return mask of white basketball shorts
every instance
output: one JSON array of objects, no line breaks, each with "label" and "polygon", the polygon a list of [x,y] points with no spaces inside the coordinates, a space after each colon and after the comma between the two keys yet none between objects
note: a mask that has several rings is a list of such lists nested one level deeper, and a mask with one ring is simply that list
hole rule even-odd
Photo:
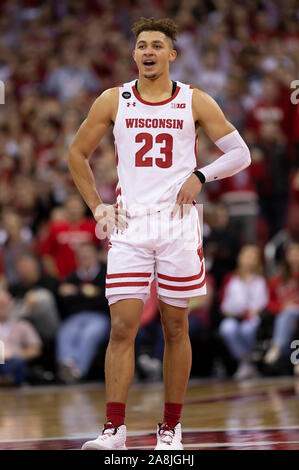
[{"label": "white basketball shorts", "polygon": [[205,269],[203,254],[201,233],[197,208],[193,204],[189,215],[185,214],[183,218],[179,218],[179,213],[172,219],[171,214],[173,207],[169,207],[158,212],[127,219],[128,227],[122,234],[116,227],[110,238],[108,245],[107,273],[106,282],[106,296],[108,300],[112,295],[129,294],[142,294],[149,295],[152,279],[156,279],[158,296],[163,296],[173,298],[190,298],[206,294]]}]

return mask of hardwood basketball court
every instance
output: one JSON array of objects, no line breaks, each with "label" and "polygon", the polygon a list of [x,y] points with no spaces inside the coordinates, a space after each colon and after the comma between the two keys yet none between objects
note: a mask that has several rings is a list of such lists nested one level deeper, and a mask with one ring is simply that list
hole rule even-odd
[{"label": "hardwood basketball court", "polygon": [[[299,449],[299,379],[291,377],[279,377],[252,380],[238,383],[232,381],[200,380],[191,380],[185,399],[182,419],[183,443],[186,450],[213,450],[286,449],[290,450]],[[86,384],[73,386],[56,386],[12,388],[0,388],[0,450],[11,449],[80,449],[83,442],[99,434],[105,419],[105,393],[103,384]],[[156,426],[161,419],[163,410],[163,383],[134,383],[131,387],[127,406],[126,419],[128,434],[127,445],[130,450],[139,449],[154,450]]]}]

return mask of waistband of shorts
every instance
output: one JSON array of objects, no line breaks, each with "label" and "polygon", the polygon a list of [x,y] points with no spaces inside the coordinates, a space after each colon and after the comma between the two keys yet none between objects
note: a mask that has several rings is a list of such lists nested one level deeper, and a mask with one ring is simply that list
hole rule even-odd
[{"label": "waistband of shorts", "polygon": [[136,205],[136,208],[132,207],[132,206],[126,209],[130,215],[130,218],[133,219],[151,215],[164,211],[167,211],[167,208],[170,212],[174,207],[176,203],[172,203],[166,202],[168,203],[164,203],[157,205],[144,207]]}]

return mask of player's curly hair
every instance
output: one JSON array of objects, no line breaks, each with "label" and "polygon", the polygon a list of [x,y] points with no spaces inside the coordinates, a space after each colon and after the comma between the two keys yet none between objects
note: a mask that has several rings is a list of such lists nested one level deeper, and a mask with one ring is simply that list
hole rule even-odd
[{"label": "player's curly hair", "polygon": [[172,43],[176,40],[178,32],[178,28],[176,24],[172,19],[168,18],[156,19],[154,17],[148,18],[142,17],[136,22],[135,22],[131,30],[136,39],[142,31],[159,31],[165,34],[172,42]]}]

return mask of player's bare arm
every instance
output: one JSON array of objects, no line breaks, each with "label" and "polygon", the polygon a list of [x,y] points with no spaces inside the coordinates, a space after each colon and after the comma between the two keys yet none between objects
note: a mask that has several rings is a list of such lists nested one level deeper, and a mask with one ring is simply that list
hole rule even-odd
[{"label": "player's bare arm", "polygon": [[114,223],[122,229],[127,225],[118,215],[126,215],[125,211],[110,205],[104,205],[97,191],[93,174],[89,162],[89,158],[100,142],[102,138],[114,122],[117,111],[118,101],[118,88],[111,88],[102,93],[94,102],[89,112],[87,117],[83,122],[74,138],[69,150],[68,157],[68,165],[74,181],[81,195],[91,210],[96,220],[101,221],[104,215],[106,223]]},{"label": "player's bare arm", "polygon": [[192,107],[194,120],[195,124],[198,124],[204,130],[210,139],[214,142],[225,135],[235,130],[235,127],[227,120],[218,104],[216,102],[212,97],[203,91],[198,89],[194,89],[192,99]]},{"label": "player's bare arm", "polygon": [[211,164],[200,169],[201,179],[193,173],[182,186],[178,194],[174,214],[177,212],[179,206],[191,204],[201,191],[203,183],[231,176],[236,173],[249,166],[251,160],[249,150],[245,143],[235,128],[225,117],[222,111],[213,98],[206,93],[195,88],[193,92],[192,102],[193,114],[195,125],[202,127],[208,136],[220,149],[224,154]]}]

